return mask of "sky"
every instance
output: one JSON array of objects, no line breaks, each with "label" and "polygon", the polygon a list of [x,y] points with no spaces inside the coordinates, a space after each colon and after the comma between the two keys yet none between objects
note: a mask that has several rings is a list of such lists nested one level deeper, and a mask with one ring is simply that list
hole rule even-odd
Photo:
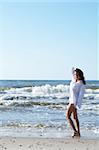
[{"label": "sky", "polygon": [[17,1],[15,2],[5,0],[5,2],[0,1],[0,79],[7,79],[12,80],[16,79],[31,80],[64,80],[71,79],[71,69],[73,66],[82,69],[84,72],[86,80],[99,80],[99,45],[98,47],[99,39],[98,37],[99,33],[98,26],[99,28],[99,7],[98,3],[94,2],[80,2],[70,1],[72,2],[64,1],[61,2],[57,1],[52,2],[50,1],[46,2],[46,1],[41,2],[41,1],[36,2],[32,1],[27,2],[23,0],[20,2]]}]

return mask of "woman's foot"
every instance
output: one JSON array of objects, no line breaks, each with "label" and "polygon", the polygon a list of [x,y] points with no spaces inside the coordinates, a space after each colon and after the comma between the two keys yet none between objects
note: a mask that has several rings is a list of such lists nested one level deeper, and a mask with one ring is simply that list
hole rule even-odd
[{"label": "woman's foot", "polygon": [[76,132],[74,132],[74,135],[73,133],[72,138],[76,137],[80,137],[80,133]]}]

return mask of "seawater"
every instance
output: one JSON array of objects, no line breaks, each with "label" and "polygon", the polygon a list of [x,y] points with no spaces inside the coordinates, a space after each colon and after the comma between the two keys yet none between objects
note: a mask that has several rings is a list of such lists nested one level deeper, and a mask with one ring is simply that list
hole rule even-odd
[{"label": "seawater", "polygon": [[[69,87],[70,81],[68,80],[14,80],[1,80],[0,83],[0,136],[4,136],[33,137],[65,137],[70,136],[71,132],[72,132],[67,122],[66,117],[66,113],[69,96]],[[78,110],[78,114],[80,122],[81,132],[82,136],[93,138],[99,138],[99,81],[87,81],[86,87],[86,91],[83,100],[82,109]]]}]

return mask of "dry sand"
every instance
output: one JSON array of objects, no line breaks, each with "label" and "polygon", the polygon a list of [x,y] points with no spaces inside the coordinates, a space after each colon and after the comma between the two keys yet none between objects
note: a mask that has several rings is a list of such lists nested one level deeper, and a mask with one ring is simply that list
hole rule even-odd
[{"label": "dry sand", "polygon": [[57,138],[58,139],[49,138],[43,139],[45,138],[20,138],[16,137],[18,138],[12,137],[1,137],[0,140],[0,150],[99,150],[99,139],[76,139],[68,138],[64,139],[60,138],[61,139]]}]

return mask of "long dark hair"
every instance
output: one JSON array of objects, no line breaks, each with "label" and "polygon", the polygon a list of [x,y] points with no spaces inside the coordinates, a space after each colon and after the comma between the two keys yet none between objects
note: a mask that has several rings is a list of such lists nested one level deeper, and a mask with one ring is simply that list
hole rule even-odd
[{"label": "long dark hair", "polygon": [[86,84],[85,78],[82,70],[81,70],[77,68],[73,71],[76,71],[77,75],[81,78],[79,79],[82,80],[83,84]]}]

